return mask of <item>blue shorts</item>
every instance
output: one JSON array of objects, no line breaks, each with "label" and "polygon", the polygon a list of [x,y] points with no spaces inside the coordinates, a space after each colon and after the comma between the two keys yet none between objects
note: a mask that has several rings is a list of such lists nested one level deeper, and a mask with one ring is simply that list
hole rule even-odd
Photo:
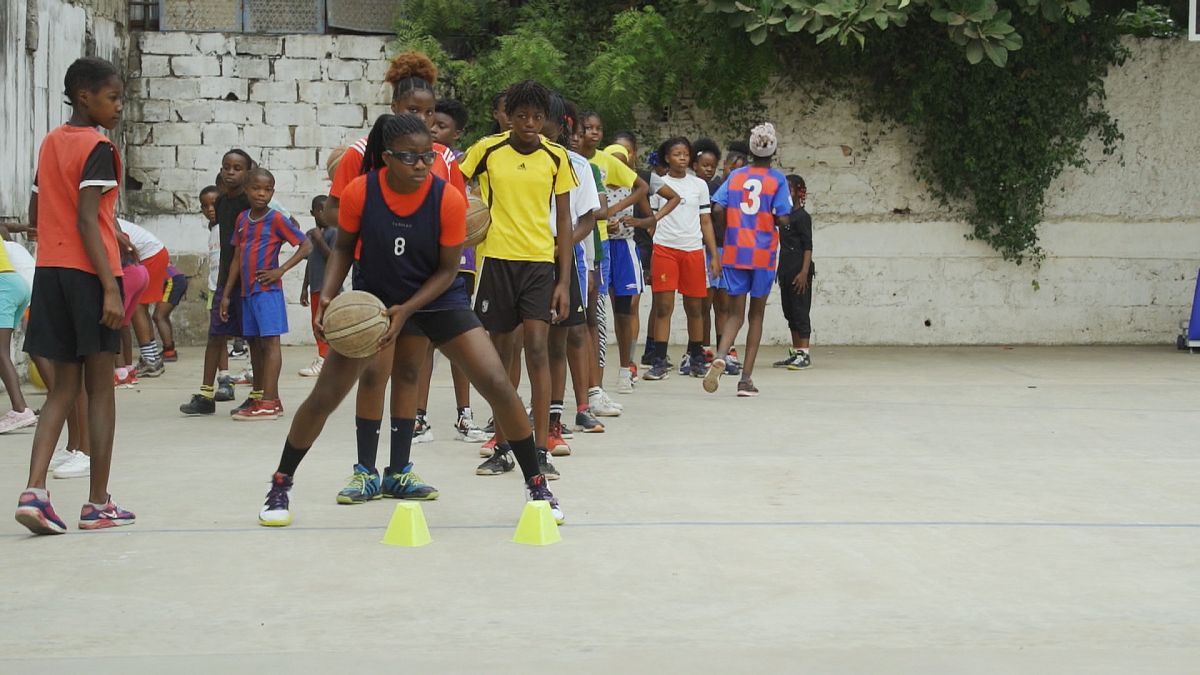
[{"label": "blue shorts", "polygon": [[24,278],[15,272],[0,273],[0,329],[15,329],[20,327],[25,310],[29,306],[31,298],[31,288]]},{"label": "blue shorts", "polygon": [[[605,255],[599,262],[598,276],[599,280],[598,285],[598,295],[603,296],[608,294],[611,283],[611,268],[609,255]],[[607,242],[604,247],[607,249]]]},{"label": "blue shorts", "polygon": [[585,257],[585,250],[582,242],[575,244],[574,255],[575,265],[578,278],[581,296],[585,303],[588,295],[589,283],[589,274]]},{"label": "blue shorts", "polygon": [[244,301],[238,289],[231,295],[228,313],[229,317],[227,322],[221,319],[219,293],[210,294],[210,321],[209,336],[240,337],[244,335],[242,331],[242,310]]},{"label": "blue shorts", "polygon": [[[723,274],[714,279],[710,279],[709,285],[710,289],[719,290],[727,290],[728,287]],[[723,247],[717,247],[717,254],[718,260],[721,260],[723,256]],[[711,265],[711,262],[707,255],[707,250],[706,252],[706,265]]]},{"label": "blue shorts", "polygon": [[255,293],[243,298],[242,317],[243,337],[271,337],[283,335],[288,332],[286,302],[282,290],[274,290]]},{"label": "blue shorts", "polygon": [[723,267],[721,279],[728,295],[733,296],[740,296],[749,293],[752,298],[760,298],[769,296],[777,274],[774,270],[756,269],[740,269],[729,267]]},{"label": "blue shorts", "polygon": [[614,296],[632,296],[642,294],[645,288],[645,278],[642,262],[635,241],[631,239],[609,239],[607,243],[609,256],[605,257],[609,267],[608,286]]}]

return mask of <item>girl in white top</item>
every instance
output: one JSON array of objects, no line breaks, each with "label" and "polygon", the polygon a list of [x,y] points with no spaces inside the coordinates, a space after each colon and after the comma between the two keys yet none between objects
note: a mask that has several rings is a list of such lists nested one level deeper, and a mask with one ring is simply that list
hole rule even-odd
[{"label": "girl in white top", "polygon": [[[669,373],[666,352],[676,291],[683,293],[688,329],[688,352],[692,365],[690,375],[703,378],[705,364],[702,347],[704,329],[703,320],[703,301],[707,296],[709,281],[721,273],[710,214],[709,190],[706,183],[688,171],[692,154],[690,142],[686,138],[676,137],[664,142],[658,153],[665,158],[668,168],[666,174],[651,176],[650,192],[662,196],[675,194],[675,199],[668,199],[667,206],[655,218],[651,264],[652,287],[655,303],[653,334],[655,338],[653,364],[644,379],[651,380],[665,379]],[[710,263],[706,264],[705,249]]]}]

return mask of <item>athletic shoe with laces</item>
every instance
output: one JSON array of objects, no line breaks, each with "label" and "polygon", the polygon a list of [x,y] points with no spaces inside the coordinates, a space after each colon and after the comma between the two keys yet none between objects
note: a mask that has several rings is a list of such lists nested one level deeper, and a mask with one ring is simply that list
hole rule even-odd
[{"label": "athletic shoe with laces", "polygon": [[737,397],[756,397],[759,395],[759,391],[755,386],[751,380],[743,380],[738,382],[737,391]]},{"label": "athletic shoe with laces", "polygon": [[277,420],[281,416],[279,408],[277,407],[278,401],[256,400],[251,407],[237,411],[231,418],[236,421],[252,421]]},{"label": "athletic shoe with laces", "polygon": [[11,410],[0,417],[0,433],[6,433],[37,424],[37,416],[32,409],[26,408],[22,411]]},{"label": "athletic shoe with laces", "polygon": [[249,351],[247,347],[243,345],[239,345],[236,341],[230,348],[228,354],[229,358],[234,359],[246,359],[249,355]]},{"label": "athletic shoe with laces", "polygon": [[49,466],[49,470],[52,471],[61,466],[72,458],[79,450],[69,450],[65,448],[57,448],[53,454]]},{"label": "athletic shoe with laces", "polygon": [[737,375],[741,373],[742,367],[737,357],[736,353],[731,350],[731,352],[725,359],[726,364],[725,369],[725,375]]},{"label": "athletic shoe with laces", "polygon": [[617,417],[621,415],[623,411],[623,407],[610,400],[602,390],[593,394],[589,394],[589,408],[594,415],[600,417]]},{"label": "athletic shoe with laces", "polygon": [[276,472],[273,476],[270,488],[258,518],[260,525],[271,527],[282,527],[290,525],[292,521],[292,515],[290,511],[290,499],[289,492],[293,485],[292,477]]},{"label": "athletic shoe with laces", "polygon": [[52,472],[52,477],[56,479],[65,479],[86,477],[90,476],[90,456],[77,450],[68,460],[57,467]]},{"label": "athletic shoe with laces", "polygon": [[681,358],[679,369],[679,374],[685,376],[689,374],[691,369],[691,358],[690,354],[685,353]]},{"label": "athletic shoe with laces", "polygon": [[719,381],[722,375],[725,374],[726,363],[722,358],[716,358],[703,379],[703,387],[706,392],[711,393],[715,393],[719,387]]},{"label": "athletic shoe with laces", "polygon": [[247,410],[255,406],[257,400],[252,397],[247,397],[241,404],[230,411],[230,415],[233,416],[237,415],[240,411]]},{"label": "athletic shoe with laces", "polygon": [[427,420],[426,416],[422,415],[418,415],[415,422],[412,440],[412,444],[428,443],[434,440],[432,429]]},{"label": "athletic shoe with laces", "polygon": [[553,456],[568,456],[572,453],[570,446],[563,437],[563,425],[559,422],[551,422],[549,428],[548,441],[547,445],[550,452]]},{"label": "athletic shoe with laces", "polygon": [[812,365],[810,353],[805,352],[798,352],[795,360],[787,366],[788,370],[796,371],[810,368]]},{"label": "athletic shoe with laces", "polygon": [[219,402],[226,402],[235,400],[235,390],[231,381],[227,382],[224,381],[219,383],[214,393],[214,401]]},{"label": "athletic shoe with laces", "polygon": [[126,374],[123,378],[117,371],[114,371],[114,388],[132,389],[138,382],[136,371],[134,368],[126,368]]},{"label": "athletic shoe with laces", "polygon": [[703,359],[696,359],[692,361],[688,374],[694,378],[701,378],[705,376],[709,368],[708,364],[705,363]]},{"label": "athletic shoe with laces", "polygon": [[160,377],[165,371],[165,364],[161,358],[149,360],[139,360],[136,370],[139,377],[154,378]]},{"label": "athletic shoe with laces", "polygon": [[319,376],[323,367],[324,359],[321,357],[317,357],[310,365],[298,371],[299,376],[308,378],[317,377]]},{"label": "athletic shoe with laces", "polygon": [[785,368],[791,365],[799,354],[798,350],[794,349],[789,349],[788,356],[781,360],[777,361],[772,364],[774,368]]},{"label": "athletic shoe with laces", "polygon": [[165,362],[178,362],[178,354],[176,349],[168,349],[164,348],[162,355],[162,360]]},{"label": "athletic shoe with laces", "polygon": [[209,415],[214,414],[216,409],[214,400],[207,397],[201,394],[193,394],[189,402],[181,405],[179,409],[181,413],[188,416]]},{"label": "athletic shoe with laces", "polygon": [[526,482],[526,487],[529,501],[546,501],[550,506],[551,512],[555,520],[556,524],[561,525],[565,522],[565,517],[558,501],[548,487],[545,475],[535,475]]},{"label": "athletic shoe with laces", "polygon": [[711,363],[714,359],[715,355],[712,349],[708,347],[704,347],[704,361],[706,365]]},{"label": "athletic shoe with laces", "polygon": [[136,518],[134,514],[116,505],[109,496],[105,504],[101,505],[86,503],[82,506],[78,527],[82,530],[95,530],[134,524]]},{"label": "athletic shoe with laces", "polygon": [[487,424],[483,427],[483,431],[488,434],[495,434],[496,431],[494,417],[489,417]]},{"label": "athletic shoe with laces", "polygon": [[497,443],[497,437],[493,434],[488,440],[484,442],[479,451],[481,457],[491,457],[495,450]]},{"label": "athletic shoe with laces", "polygon": [[640,360],[640,364],[645,367],[652,367],[654,364],[654,357],[651,351],[648,350],[643,353]]},{"label": "athletic shoe with laces", "polygon": [[635,364],[630,364],[629,368],[632,381],[635,385],[640,378],[638,368]]},{"label": "athletic shoe with laces", "polygon": [[31,533],[44,535],[63,534],[67,531],[67,526],[63,520],[57,516],[50,501],[49,493],[45,490],[30,488],[21,493],[15,515],[16,521],[27,528]]},{"label": "athletic shoe with laces", "polygon": [[670,374],[670,367],[669,362],[664,359],[659,358],[643,376],[643,379],[650,381],[656,381],[668,379]]},{"label": "athletic shoe with laces", "polygon": [[236,376],[233,376],[232,383],[236,385],[251,386],[253,385],[253,369],[244,369],[241,373]]},{"label": "athletic shoe with laces", "polygon": [[515,460],[512,456],[510,449],[507,443],[503,443],[496,446],[489,458],[478,466],[476,470],[476,475],[487,476],[494,475],[498,475],[512,471],[516,464]]},{"label": "athletic shoe with laces", "polygon": [[536,451],[539,470],[547,480],[556,480],[561,477],[558,471],[549,460],[549,453],[544,449],[538,449]]},{"label": "athletic shoe with laces", "polygon": [[585,433],[602,433],[606,430],[604,426],[589,409],[577,412],[575,420],[574,430]]},{"label": "athletic shoe with laces", "polygon": [[622,367],[619,372],[618,381],[618,386],[617,390],[618,394],[632,394],[634,391],[633,377],[628,369]]},{"label": "athletic shoe with laces", "polygon": [[481,429],[474,423],[472,414],[460,415],[455,425],[456,436],[456,440],[464,442],[475,443],[481,443],[489,440],[489,435]]},{"label": "athletic shoe with laces", "polygon": [[396,499],[417,500],[434,500],[438,498],[439,494],[438,490],[425,482],[412,470],[413,464],[409,463],[399,471],[393,471],[390,467],[385,469],[382,485],[383,496]]},{"label": "athletic shoe with laces", "polygon": [[382,486],[381,479],[377,471],[367,468],[360,464],[356,464],[353,468],[353,473],[346,486],[337,495],[336,500],[338,504],[360,504],[370,500],[382,499]]}]

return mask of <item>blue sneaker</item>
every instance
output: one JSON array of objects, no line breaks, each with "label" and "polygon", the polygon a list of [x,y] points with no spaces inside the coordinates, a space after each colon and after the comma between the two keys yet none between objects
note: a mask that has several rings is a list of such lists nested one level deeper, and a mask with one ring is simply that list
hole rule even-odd
[{"label": "blue sneaker", "polygon": [[134,514],[117,506],[109,496],[104,505],[96,505],[86,502],[81,509],[81,514],[78,527],[82,530],[95,530],[134,524],[136,519]]},{"label": "blue sneaker", "polygon": [[731,353],[725,357],[725,374],[730,375],[740,375],[742,368],[740,363],[738,360],[736,353],[731,351]]},{"label": "blue sneaker", "polygon": [[385,469],[385,477],[382,484],[383,495],[390,498],[416,500],[435,500],[440,495],[436,488],[423,482],[421,478],[412,471],[413,466],[410,462],[401,471],[395,472],[390,468]]},{"label": "blue sneaker", "polygon": [[63,534],[68,530],[65,522],[57,516],[50,501],[49,494],[45,490],[33,489],[28,489],[21,493],[15,519],[35,534]]},{"label": "blue sneaker", "polygon": [[682,356],[679,368],[679,374],[685,376],[689,374],[691,370],[691,355],[686,353]]},{"label": "blue sneaker", "polygon": [[649,381],[665,380],[669,377],[671,368],[668,362],[664,359],[658,358],[648,371],[644,374],[642,379]]},{"label": "blue sneaker", "polygon": [[360,504],[370,500],[382,499],[381,484],[381,479],[377,471],[368,469],[359,463],[353,467],[353,473],[345,487],[337,494],[336,501],[340,504]]}]

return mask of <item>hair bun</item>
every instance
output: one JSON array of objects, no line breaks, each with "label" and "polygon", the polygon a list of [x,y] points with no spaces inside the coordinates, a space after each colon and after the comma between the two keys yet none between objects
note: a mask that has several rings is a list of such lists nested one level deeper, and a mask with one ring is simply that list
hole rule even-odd
[{"label": "hair bun", "polygon": [[412,51],[399,54],[392,61],[384,78],[386,82],[394,85],[402,80],[413,77],[424,80],[430,84],[435,84],[438,72],[437,67],[428,56],[419,52]]}]

